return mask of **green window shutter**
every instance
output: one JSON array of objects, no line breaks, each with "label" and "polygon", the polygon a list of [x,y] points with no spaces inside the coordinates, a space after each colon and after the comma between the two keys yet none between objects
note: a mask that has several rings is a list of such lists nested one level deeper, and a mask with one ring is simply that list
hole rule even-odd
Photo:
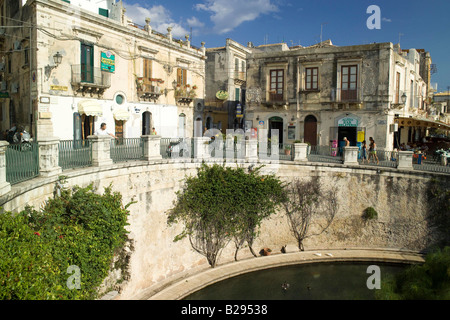
[{"label": "green window shutter", "polygon": [[105,9],[99,8],[99,14],[103,16],[108,18],[109,17],[109,13],[107,9]]},{"label": "green window shutter", "polygon": [[70,4],[70,1],[68,0],[62,0],[62,1]]}]

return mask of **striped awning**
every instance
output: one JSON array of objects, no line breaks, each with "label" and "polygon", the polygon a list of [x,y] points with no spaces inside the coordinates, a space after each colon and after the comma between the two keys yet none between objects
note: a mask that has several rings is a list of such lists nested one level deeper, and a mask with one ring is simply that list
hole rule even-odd
[{"label": "striped awning", "polygon": [[129,112],[127,110],[121,109],[119,109],[115,111],[113,115],[114,115],[115,120],[121,121],[125,121],[129,120],[130,116]]},{"label": "striped awning", "polygon": [[78,103],[78,111],[80,114],[84,114],[88,116],[102,116],[103,114],[103,108],[97,101],[93,100],[85,100]]}]

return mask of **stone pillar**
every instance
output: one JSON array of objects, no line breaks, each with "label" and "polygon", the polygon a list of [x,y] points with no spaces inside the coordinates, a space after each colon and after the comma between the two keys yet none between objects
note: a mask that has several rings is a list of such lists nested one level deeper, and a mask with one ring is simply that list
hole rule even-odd
[{"label": "stone pillar", "polygon": [[149,161],[160,160],[162,159],[161,152],[160,148],[161,136],[151,135],[149,136],[141,136],[142,142],[143,142],[144,156],[144,160]]},{"label": "stone pillar", "polygon": [[169,26],[167,29],[168,33],[167,36],[170,42],[172,42],[173,37],[172,36],[172,27]]},{"label": "stone pillar", "polygon": [[201,51],[203,55],[206,55],[206,51],[205,42],[201,42]]},{"label": "stone pillar", "polygon": [[294,161],[299,162],[309,161],[307,157],[308,155],[308,144],[304,143],[295,143],[294,146]]},{"label": "stone pillar", "polygon": [[40,176],[46,177],[50,177],[59,175],[62,171],[62,169],[59,165],[59,145],[60,139],[56,137],[40,137],[38,141],[39,151],[39,166]]},{"label": "stone pillar", "polygon": [[414,152],[410,151],[399,151],[399,159],[397,168],[402,169],[413,169],[413,156]]},{"label": "stone pillar", "polygon": [[250,162],[254,162],[258,161],[258,141],[256,140],[245,140],[245,160]]},{"label": "stone pillar", "polygon": [[441,158],[440,159],[441,165],[446,166],[448,165],[448,159],[445,154],[441,154]]},{"label": "stone pillar", "polygon": [[92,145],[92,165],[95,167],[99,167],[113,164],[110,154],[111,136],[97,136],[87,136],[88,139]]},{"label": "stone pillar", "polygon": [[208,159],[211,157],[209,151],[209,143],[212,139],[208,137],[195,137],[193,138],[194,148],[194,159],[201,161],[202,160]]},{"label": "stone pillar", "polygon": [[6,152],[7,146],[10,144],[6,141],[0,141],[0,196],[2,196],[6,194],[11,191],[11,186],[9,182],[6,181]]},{"label": "stone pillar", "polygon": [[186,44],[187,48],[188,48],[192,47],[190,45],[189,37],[189,34],[188,34],[185,36],[186,40]]},{"label": "stone pillar", "polygon": [[358,160],[359,148],[357,147],[344,147],[343,162],[343,164],[358,164]]}]

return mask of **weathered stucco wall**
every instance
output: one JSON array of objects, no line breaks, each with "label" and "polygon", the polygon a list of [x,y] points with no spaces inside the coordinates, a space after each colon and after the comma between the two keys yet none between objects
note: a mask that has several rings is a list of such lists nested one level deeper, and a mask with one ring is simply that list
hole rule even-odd
[{"label": "weathered stucco wall", "polygon": [[[337,186],[339,199],[339,211],[331,227],[322,235],[308,239],[304,244],[306,250],[362,247],[369,248],[392,248],[419,251],[425,249],[431,240],[425,217],[427,212],[426,192],[428,183],[433,176],[428,174],[403,172],[389,169],[380,173],[375,170],[367,170],[339,165],[303,165],[286,163],[279,165],[268,165],[263,169],[267,172],[274,172],[285,181],[291,181],[296,178],[305,179],[319,179],[326,190]],[[113,189],[122,193],[125,204],[133,200],[139,201],[130,207],[129,227],[130,235],[134,242],[134,251],[131,257],[130,270],[131,278],[124,286],[120,297],[124,299],[147,296],[165,284],[208,267],[206,259],[192,250],[188,239],[174,244],[173,239],[181,230],[181,226],[168,228],[166,221],[166,213],[171,207],[185,175],[195,175],[198,164],[167,163],[150,165],[138,163],[115,165],[106,169],[90,168],[64,173],[68,178],[68,186],[85,186],[91,183],[100,191],[105,187],[112,183]],[[38,207],[53,193],[54,179],[36,179],[30,182],[15,186],[11,192],[0,200],[5,210],[20,210],[27,204]],[[261,229],[261,233],[254,245],[256,253],[264,247],[269,247],[277,253],[285,244],[290,252],[297,250],[295,240],[290,233],[285,215],[281,212],[264,223]],[[378,211],[378,220],[366,222],[362,219],[363,211],[371,205]],[[233,260],[233,245],[229,244],[218,262],[222,264]],[[249,249],[245,248],[238,254],[239,259],[250,257]]]}]

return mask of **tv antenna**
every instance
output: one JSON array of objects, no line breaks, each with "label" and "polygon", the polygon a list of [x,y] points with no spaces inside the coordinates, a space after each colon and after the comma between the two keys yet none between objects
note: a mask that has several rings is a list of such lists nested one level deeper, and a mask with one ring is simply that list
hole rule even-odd
[{"label": "tv antenna", "polygon": [[320,41],[321,44],[323,41],[323,26],[329,24],[327,23],[322,23],[321,26]]}]

